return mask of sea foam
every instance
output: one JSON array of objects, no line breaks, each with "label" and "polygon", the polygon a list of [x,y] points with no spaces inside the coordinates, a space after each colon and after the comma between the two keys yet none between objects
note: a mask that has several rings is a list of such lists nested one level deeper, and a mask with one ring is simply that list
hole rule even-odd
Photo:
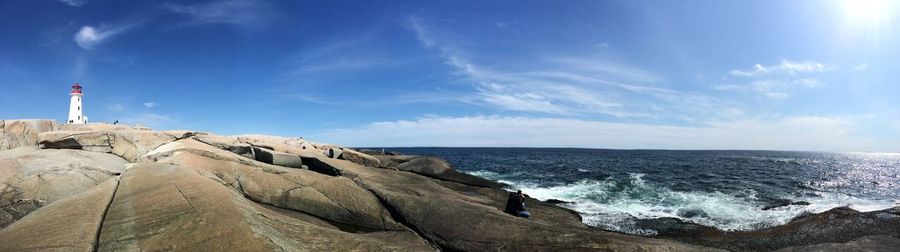
[{"label": "sea foam", "polygon": [[[789,205],[763,210],[766,204],[756,199],[755,191],[750,190],[740,195],[732,195],[719,192],[690,192],[674,191],[667,188],[650,185],[643,178],[645,174],[635,173],[625,179],[581,180],[574,183],[546,186],[532,181],[506,181],[514,190],[522,190],[530,196],[539,200],[556,199],[571,202],[562,206],[575,210],[581,214],[586,224],[604,229],[632,234],[651,235],[655,234],[655,230],[638,228],[635,224],[635,219],[675,218],[688,222],[717,228],[726,231],[736,231],[753,230],[782,225],[802,214],[823,212],[833,208],[847,206],[859,211],[871,211],[893,207],[897,202],[863,199],[835,193],[821,193],[814,197],[788,199],[795,202],[804,201],[810,205]],[[487,178],[503,180],[507,177],[493,172],[480,171],[469,173]]]}]

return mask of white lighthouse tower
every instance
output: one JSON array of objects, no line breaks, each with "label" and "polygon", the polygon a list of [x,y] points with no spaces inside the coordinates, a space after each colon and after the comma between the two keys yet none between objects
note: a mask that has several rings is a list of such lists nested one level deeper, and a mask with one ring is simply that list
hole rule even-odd
[{"label": "white lighthouse tower", "polygon": [[70,106],[67,123],[72,124],[84,124],[88,121],[86,116],[84,116],[82,104],[82,98],[83,94],[82,91],[82,87],[76,82],[72,87],[70,94],[71,97],[70,102]]}]

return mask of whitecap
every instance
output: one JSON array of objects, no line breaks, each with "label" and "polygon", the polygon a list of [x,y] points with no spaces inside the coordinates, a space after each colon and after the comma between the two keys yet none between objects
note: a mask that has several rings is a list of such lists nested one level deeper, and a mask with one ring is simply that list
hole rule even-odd
[{"label": "whitecap", "polygon": [[755,230],[785,224],[803,213],[820,213],[836,207],[847,206],[860,211],[868,211],[891,208],[896,202],[888,201],[868,200],[840,194],[824,194],[818,197],[792,199],[796,201],[807,201],[810,205],[790,205],[763,210],[765,204],[756,199],[755,191],[748,196],[741,197],[718,192],[690,192],[674,191],[664,187],[656,187],[643,180],[644,174],[636,173],[630,175],[627,180],[619,181],[613,179],[599,180],[582,180],[569,184],[548,186],[526,181],[511,183],[515,189],[522,190],[530,196],[542,200],[553,199],[574,202],[562,205],[581,213],[586,224],[610,230],[635,234],[652,234],[656,231],[636,228],[630,217],[641,219],[674,218],[727,231]]},{"label": "whitecap", "polygon": [[488,179],[496,180],[500,178],[502,176],[501,175],[497,173],[492,171],[482,170],[478,170],[476,171],[461,171],[464,173]]}]

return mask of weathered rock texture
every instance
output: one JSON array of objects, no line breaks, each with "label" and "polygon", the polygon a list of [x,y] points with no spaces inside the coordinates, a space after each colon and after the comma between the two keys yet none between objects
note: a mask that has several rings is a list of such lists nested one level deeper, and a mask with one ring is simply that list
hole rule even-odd
[{"label": "weathered rock texture", "polygon": [[41,150],[34,147],[21,147],[13,150],[0,152],[0,228],[4,227],[44,205],[63,199],[87,190],[125,171],[125,160],[114,155],[99,153],[70,150]]},{"label": "weathered rock texture", "polygon": [[42,133],[38,135],[40,144],[46,148],[63,149],[73,149],[112,153],[133,162],[140,156],[165,143],[173,141],[177,138],[161,132],[137,130],[118,130],[114,131],[102,130],[90,130],[88,131],[58,131]]},{"label": "weathered rock texture", "polygon": [[[495,182],[457,172],[445,161],[437,158],[396,155],[366,154],[347,148],[295,138],[249,135],[230,137],[192,131],[155,131],[120,125],[88,124],[24,130],[36,140],[15,143],[30,146],[0,152],[0,251],[58,250],[65,251],[408,251],[460,250],[467,251],[601,250],[618,251],[702,251],[715,249],[673,241],[613,233],[587,227],[576,212],[527,198],[532,219],[518,218],[502,212],[507,193]],[[871,244],[870,240],[858,240],[859,244]],[[876,243],[885,239],[874,237]]]},{"label": "weathered rock texture", "polygon": [[[900,207],[870,212],[861,212],[845,207],[840,207],[825,212],[795,219],[788,224],[755,231],[726,232],[703,226],[686,223],[671,219],[667,220],[669,228],[657,229],[662,237],[668,237],[687,242],[701,244],[736,251],[755,251],[774,250],[794,246],[808,246],[794,248],[795,251],[805,251],[811,248],[840,247],[839,243],[852,242],[845,247],[852,251],[865,249],[849,249],[856,245],[872,244],[884,239],[866,240],[855,240],[862,237],[887,235],[900,238]],[[810,246],[823,243],[835,243],[827,246]],[[889,242],[885,244],[897,244]]]},{"label": "weathered rock texture", "polygon": [[900,239],[894,236],[884,235],[876,235],[872,236],[866,236],[858,238],[846,243],[827,243],[804,246],[790,247],[778,250],[782,252],[791,252],[836,251],[881,251],[888,252],[897,251],[900,246]]},{"label": "weathered rock texture", "polygon": [[0,151],[11,149],[22,146],[33,146],[37,144],[39,133],[57,130],[59,127],[56,122],[52,120],[32,119],[24,119],[22,120],[0,120]]},{"label": "weathered rock texture", "polygon": [[115,179],[110,179],[82,193],[60,200],[41,208],[6,228],[0,231],[0,251],[95,251],[100,230],[100,226],[103,222],[106,210],[115,193],[119,181]]},{"label": "weathered rock texture", "polygon": [[239,193],[188,168],[162,163],[137,164],[124,175],[104,221],[99,239],[100,251],[142,250],[219,251],[323,251],[366,250],[431,250],[427,244],[410,231],[386,231],[361,233],[357,234],[345,232],[302,214],[269,207],[249,201]]}]

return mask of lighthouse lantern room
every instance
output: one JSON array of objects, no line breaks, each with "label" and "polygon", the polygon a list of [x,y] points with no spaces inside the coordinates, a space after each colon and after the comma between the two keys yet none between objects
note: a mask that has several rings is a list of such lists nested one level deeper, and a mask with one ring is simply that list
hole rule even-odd
[{"label": "lighthouse lantern room", "polygon": [[84,124],[88,122],[87,118],[88,117],[84,116],[82,104],[82,95],[83,97],[82,87],[76,82],[72,87],[70,94],[70,106],[67,123],[72,124]]}]

